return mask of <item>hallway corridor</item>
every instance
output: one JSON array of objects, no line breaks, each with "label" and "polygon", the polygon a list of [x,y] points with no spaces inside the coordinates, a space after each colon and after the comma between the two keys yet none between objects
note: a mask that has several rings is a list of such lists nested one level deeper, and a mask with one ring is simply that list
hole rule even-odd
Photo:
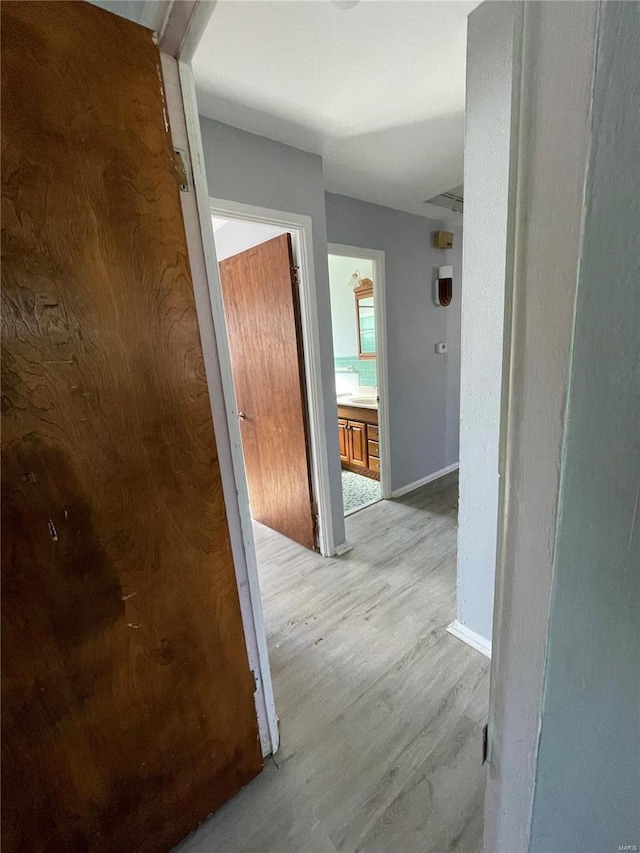
[{"label": "hallway corridor", "polygon": [[487,715],[489,660],[445,632],[454,615],[457,517],[457,477],[455,472],[397,501],[380,502],[346,519],[347,536],[354,549],[340,558],[324,559],[256,524],[257,549],[277,709],[281,722],[281,747],[275,758],[268,758],[263,773],[179,846],[180,853],[355,853],[444,853],[451,850],[474,853],[481,850],[484,771],[481,763],[482,729]]}]

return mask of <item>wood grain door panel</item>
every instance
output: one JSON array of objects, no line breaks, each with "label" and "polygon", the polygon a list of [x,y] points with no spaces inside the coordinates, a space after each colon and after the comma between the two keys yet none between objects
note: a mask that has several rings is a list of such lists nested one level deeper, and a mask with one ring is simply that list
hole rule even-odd
[{"label": "wood grain door panel", "polygon": [[317,550],[313,512],[303,358],[297,284],[289,234],[284,234],[220,262],[219,267],[237,407],[244,416],[240,423],[244,460],[253,518],[310,549]]},{"label": "wood grain door panel", "polygon": [[251,675],[248,664],[170,138],[165,125],[159,53],[148,30],[81,2],[4,2],[2,6],[2,413],[2,592],[2,713],[3,850],[8,852],[166,851],[262,769]]}]

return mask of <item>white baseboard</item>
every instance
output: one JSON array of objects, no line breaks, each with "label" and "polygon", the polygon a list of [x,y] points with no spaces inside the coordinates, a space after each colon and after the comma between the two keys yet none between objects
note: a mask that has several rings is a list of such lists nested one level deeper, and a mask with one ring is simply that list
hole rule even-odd
[{"label": "white baseboard", "polygon": [[453,464],[431,474],[423,478],[391,492],[391,497],[395,498],[403,496],[456,470],[459,468],[459,461]]},{"label": "white baseboard", "polygon": [[473,648],[480,652],[487,657],[491,659],[492,647],[492,643],[482,636],[456,620],[448,626],[446,630],[451,634]]}]

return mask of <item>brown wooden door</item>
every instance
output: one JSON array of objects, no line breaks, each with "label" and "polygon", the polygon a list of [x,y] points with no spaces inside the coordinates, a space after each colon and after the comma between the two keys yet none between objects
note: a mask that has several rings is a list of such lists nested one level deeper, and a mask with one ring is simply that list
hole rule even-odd
[{"label": "brown wooden door", "polygon": [[366,468],[368,463],[367,452],[366,424],[358,422],[349,421],[350,452],[350,462],[354,465]]},{"label": "brown wooden door", "polygon": [[338,419],[339,452],[341,461],[349,462],[349,452],[348,429],[348,421],[344,419]]},{"label": "brown wooden door", "polygon": [[261,770],[252,677],[244,639],[170,136],[166,129],[158,53],[151,32],[83,2],[3,2],[2,7],[2,442],[2,797],[2,844],[5,852],[166,851]]},{"label": "brown wooden door", "polygon": [[308,548],[316,550],[308,443],[306,406],[297,284],[289,234],[284,234],[222,261],[219,265],[237,406],[240,416],[243,453],[253,518]]}]

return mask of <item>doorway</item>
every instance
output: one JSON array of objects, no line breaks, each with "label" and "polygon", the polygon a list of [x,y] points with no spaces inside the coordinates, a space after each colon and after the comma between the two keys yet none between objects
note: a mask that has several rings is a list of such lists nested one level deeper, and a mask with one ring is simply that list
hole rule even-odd
[{"label": "doorway", "polygon": [[385,317],[384,312],[384,252],[330,244],[328,256],[337,413],[344,513],[348,516],[389,496],[389,460]]},{"label": "doorway", "polygon": [[[317,512],[310,465],[308,417],[304,377],[304,358],[301,339],[297,268],[293,256],[291,235],[285,231],[262,241],[264,227],[238,221],[222,223],[217,235],[232,229],[232,254],[222,250],[225,242],[219,235],[217,243],[220,247],[219,268],[238,419],[252,518],[310,550],[318,550]],[[243,248],[236,253],[238,238]]]},{"label": "doorway", "polygon": [[[210,211],[218,262],[222,261],[218,272],[233,257],[286,235],[289,245],[295,331],[292,326],[287,333],[290,345],[297,338],[297,365],[301,415],[306,433],[309,507],[308,513],[315,527],[315,546],[324,557],[334,553],[334,546],[324,423],[324,413],[319,364],[317,323],[311,308],[315,297],[315,283],[311,239],[311,221],[307,216],[271,210],[226,200],[211,199]],[[256,501],[251,502],[251,491],[242,434],[246,421],[242,416],[247,414],[239,407],[228,321],[228,307],[225,303],[224,288],[219,278],[213,285],[211,296],[219,308],[215,320],[220,343],[221,373],[227,409],[227,417],[232,443],[234,469],[239,492],[245,547],[249,555],[255,551],[250,508],[254,510]],[[257,389],[262,384],[259,375],[255,379]]]}]

